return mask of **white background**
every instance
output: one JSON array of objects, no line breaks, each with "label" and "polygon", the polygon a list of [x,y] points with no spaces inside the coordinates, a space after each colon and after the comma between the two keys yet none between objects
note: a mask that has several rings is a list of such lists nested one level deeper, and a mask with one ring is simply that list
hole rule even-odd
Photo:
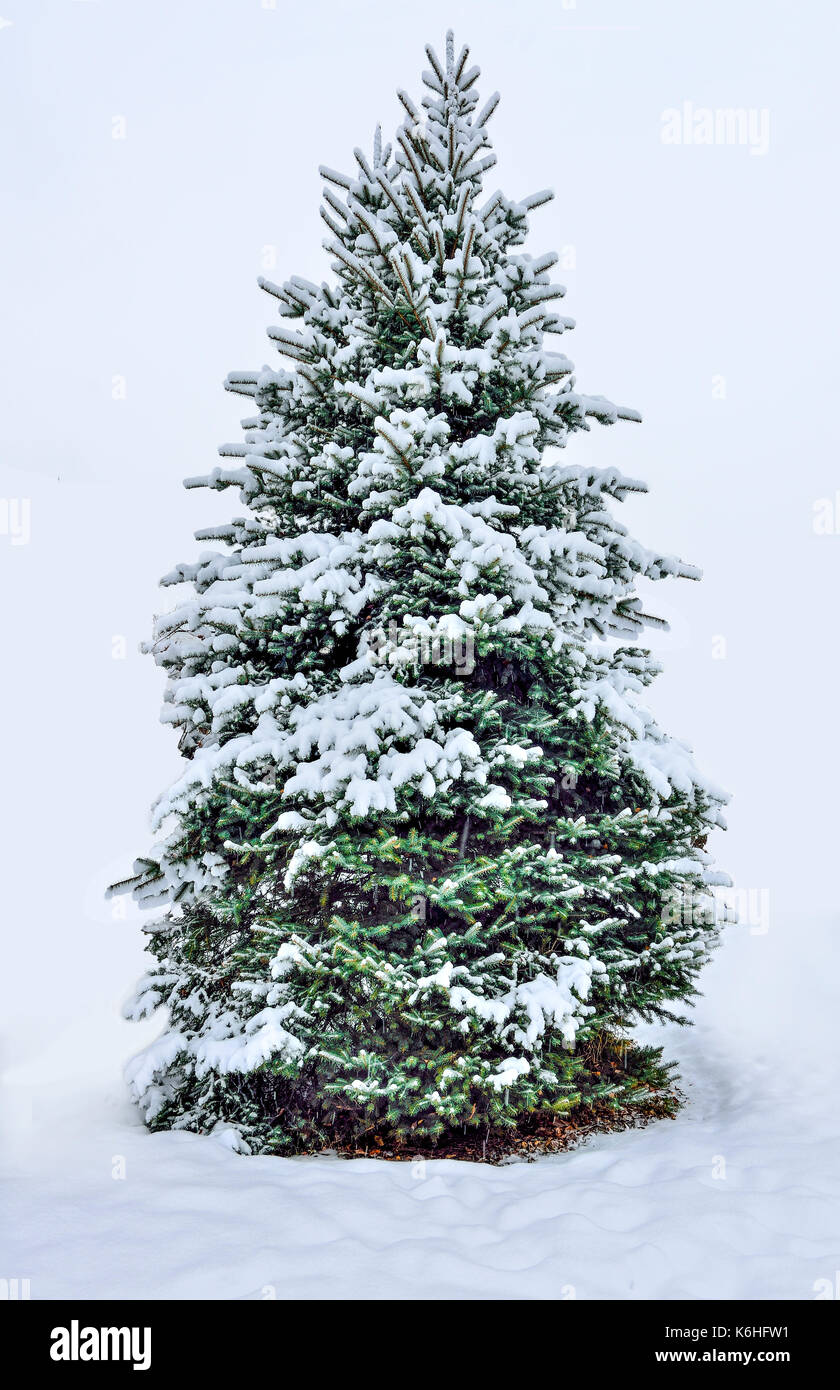
[{"label": "white background", "polygon": [[[213,467],[218,443],[237,437],[246,402],[221,390],[226,371],[276,360],[264,333],[273,303],[255,289],[256,275],[326,277],[318,163],[349,169],[354,145],[369,146],[377,118],[389,136],[402,118],[395,87],[418,94],[424,41],[441,49],[447,24],[482,67],[481,93],[503,93],[491,127],[500,163],[487,180],[514,197],[551,185],[557,199],[533,215],[531,251],[562,250],[567,311],[580,325],[562,344],[576,362],[579,388],[641,409],[645,420],[572,438],[566,460],[613,465],[651,485],[623,511],[638,537],[704,568],[704,582],[661,584],[653,599],[674,630],[658,643],[666,668],[650,698],[666,729],[691,742],[701,766],[733,793],[729,832],[713,848],[742,890],[769,894],[770,933],[749,938],[757,973],[777,922],[789,933],[781,958],[795,959],[804,922],[836,915],[838,773],[837,656],[840,495],[833,536],[814,532],[814,505],[840,490],[837,438],[837,8],[827,0],[706,0],[702,3],[529,0],[403,4],[238,0],[0,0],[0,148],[4,211],[0,225],[0,497],[31,500],[31,539],[23,546],[0,534],[5,669],[3,681],[4,933],[0,1046],[15,1075],[61,1075],[67,1096],[93,1058],[114,1076],[143,1031],[117,1021],[118,1007],[143,964],[137,920],[115,920],[100,891],[148,845],[147,806],[178,768],[173,734],[157,724],[163,676],[136,648],[150,630],[158,576],[195,552],[191,531],[229,514],[236,497],[182,491],[181,478]],[[662,113],[689,100],[697,107],[746,107],[769,112],[769,150],[663,144]],[[729,1000],[768,1027],[759,991]],[[124,379],[125,399],[113,399],[114,378]]]}]

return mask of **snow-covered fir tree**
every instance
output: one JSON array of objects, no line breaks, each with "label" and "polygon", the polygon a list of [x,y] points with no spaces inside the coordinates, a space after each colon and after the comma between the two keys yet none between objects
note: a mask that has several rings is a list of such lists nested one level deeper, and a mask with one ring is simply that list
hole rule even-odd
[{"label": "snow-covered fir tree", "polygon": [[640,483],[620,474],[556,461],[574,432],[639,416],[575,389],[570,359],[547,343],[574,326],[557,308],[564,290],[550,279],[556,255],[524,253],[529,214],[552,196],[547,190],[515,201],[481,187],[494,162],[488,130],[498,96],[479,106],[476,69],[448,34],[443,62],[430,47],[422,105],[399,92],[406,116],[393,142],[355,150],[352,173],[322,169],[331,281],[261,282],[280,314],[269,335],[289,367],[231,374],[226,387],[250,399],[243,441],[220,449],[228,463],[185,485],[238,490],[242,514],[196,536],[210,547],[162,580],[185,593],[147,645],[168,676],[163,719],[178,728],[185,770],[154,808],[156,844],[128,882],[142,905],[158,908],[148,940],[154,963],[128,1010],[136,1018],[164,1006],[167,1028],[128,1068],[132,1088],[152,1128],[235,1128],[244,1151],[293,1152],[370,1134],[432,1138],[473,1125],[486,1133],[598,1099],[622,1106],[645,1099],[663,1076],[658,1054],[625,1042],[632,1021],[670,1015],[668,1003],[687,999],[717,934],[711,886],[721,882],[704,847],[726,798],[695,769],[688,747],[662,733],[641,699],[658,668],[646,647],[637,578],[698,577],[696,569],[637,543],[612,513]]}]

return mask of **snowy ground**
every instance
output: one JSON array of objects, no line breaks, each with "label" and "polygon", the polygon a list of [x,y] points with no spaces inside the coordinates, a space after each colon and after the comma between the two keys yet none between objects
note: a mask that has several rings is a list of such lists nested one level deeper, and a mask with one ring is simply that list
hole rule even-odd
[{"label": "snowy ground", "polygon": [[734,927],[707,975],[694,1029],[670,1032],[667,1052],[678,1057],[689,1102],[677,1120],[594,1140],[573,1153],[500,1168],[446,1161],[401,1165],[372,1160],[239,1158],[214,1138],[147,1134],[126,1102],[115,1066],[93,1064],[86,1086],[42,1082],[62,1072],[62,1057],[113,1056],[113,1036],[123,1025],[91,1018],[85,1037],[70,1037],[6,1075],[2,1275],[30,1279],[32,1298],[564,1298],[814,1298],[840,1271],[840,1124],[834,1099],[834,1007],[838,932],[827,925],[773,922],[765,935]]}]

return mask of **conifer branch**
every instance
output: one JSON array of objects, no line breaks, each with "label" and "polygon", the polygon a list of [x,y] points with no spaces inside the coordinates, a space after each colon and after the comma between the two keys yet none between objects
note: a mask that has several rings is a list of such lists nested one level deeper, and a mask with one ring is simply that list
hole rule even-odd
[{"label": "conifer branch", "polygon": [[[397,134],[397,142],[402,150],[408,162],[417,184],[417,191],[425,203],[424,187],[421,172],[405,128],[401,127]],[[407,183],[404,186],[408,193],[412,185]]]},{"label": "conifer branch", "polygon": [[414,124],[418,126],[422,124],[422,116],[419,110],[405,91],[398,89],[397,94],[399,100],[408,114],[409,118]]},{"label": "conifer branch", "polygon": [[529,195],[519,201],[519,206],[523,208],[527,212],[552,200],[555,196],[553,190],[549,189],[545,189],[536,193]]},{"label": "conifer branch", "polygon": [[349,177],[331,169],[329,167],[321,165],[318,170],[321,177],[348,191],[353,188],[353,181]]},{"label": "conifer branch", "polygon": [[406,182],[403,186],[404,190],[412,205],[424,230],[428,233],[430,229],[425,210],[420,197],[410,182]]},{"label": "conifer branch", "polygon": [[498,106],[500,101],[500,94],[497,90],[491,96],[485,104],[474,123],[476,128],[484,128],[494,113]]},{"label": "conifer branch", "polygon": [[434,50],[428,43],[425,47],[425,52],[428,60],[442,91],[445,80],[445,75]]}]

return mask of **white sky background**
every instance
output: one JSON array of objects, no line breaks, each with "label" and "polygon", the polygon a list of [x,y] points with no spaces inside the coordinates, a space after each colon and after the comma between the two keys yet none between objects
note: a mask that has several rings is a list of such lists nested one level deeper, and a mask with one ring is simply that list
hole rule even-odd
[{"label": "white sky background", "polygon": [[[4,1030],[12,1056],[57,1037],[76,1017],[116,1009],[141,965],[141,936],[133,919],[116,923],[99,890],[148,845],[147,808],[178,767],[174,736],[157,723],[164,677],[136,647],[169,597],[154,588],[160,575],[195,552],[191,532],[238,507],[234,494],[184,493],[181,478],[213,467],[218,443],[236,438],[248,403],[221,390],[226,371],[277,361],[265,334],[273,303],[254,286],[267,245],[277,252],[269,277],[326,277],[318,163],[350,169],[354,144],[368,148],[378,118],[388,138],[402,118],[395,88],[419,95],[424,41],[440,49],[449,23],[483,69],[481,92],[503,94],[491,127],[499,162],[486,183],[516,197],[551,185],[557,200],[533,215],[531,252],[574,247],[565,308],[580,324],[561,344],[576,362],[579,388],[641,409],[645,420],[571,439],[568,462],[596,461],[646,479],[652,492],[622,509],[638,537],[704,567],[703,584],[662,583],[653,598],[675,629],[659,646],[667,665],[650,698],[667,729],[692,743],[700,764],[733,792],[729,833],[714,848],[743,889],[769,890],[772,914],[833,914],[837,884],[839,494],[833,536],[813,532],[814,503],[840,490],[837,412],[837,7],[829,1],[719,0],[510,4],[510,0],[392,5],[315,0],[263,9],[261,0],[0,0],[0,159],[4,210],[0,226],[0,498],[31,500],[31,540],[23,546],[0,534],[4,641]],[[769,150],[663,145],[660,114],[684,103],[769,111]],[[112,400],[113,377],[125,377],[126,399]],[[122,635],[129,655],[114,660],[111,644]],[[125,139],[112,139],[113,118],[125,119]],[[713,659],[713,638],[725,638],[726,658]]]}]

